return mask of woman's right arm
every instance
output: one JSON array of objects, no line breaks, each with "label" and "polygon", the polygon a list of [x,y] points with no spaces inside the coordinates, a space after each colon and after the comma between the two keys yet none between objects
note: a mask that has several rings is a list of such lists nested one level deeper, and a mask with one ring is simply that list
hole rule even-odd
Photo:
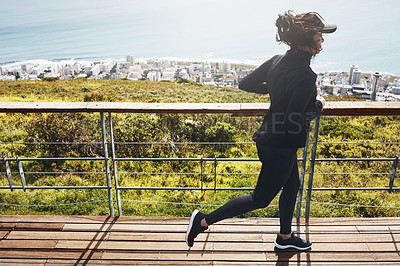
[{"label": "woman's right arm", "polygon": [[274,56],[269,60],[265,62],[245,77],[239,82],[239,89],[249,92],[257,93],[262,94],[267,94],[268,92],[267,76],[270,69],[273,63],[277,56]]}]

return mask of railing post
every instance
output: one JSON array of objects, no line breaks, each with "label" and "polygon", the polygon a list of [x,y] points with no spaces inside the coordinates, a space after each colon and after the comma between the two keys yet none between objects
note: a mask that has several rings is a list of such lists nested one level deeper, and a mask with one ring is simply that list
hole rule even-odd
[{"label": "railing post", "polygon": [[111,181],[110,170],[108,152],[107,141],[105,125],[104,114],[103,112],[100,113],[101,121],[102,134],[103,142],[104,155],[105,165],[106,177],[107,183],[108,195],[110,214],[110,216],[114,216],[113,202]]},{"label": "railing post", "polygon": [[203,173],[203,154],[201,157],[200,163],[201,161],[201,191],[203,191],[203,184],[204,180]]},{"label": "railing post", "polygon": [[116,195],[118,211],[119,216],[123,216],[122,211],[121,204],[119,187],[117,173],[117,169],[115,157],[115,148],[113,134],[113,130],[112,117],[110,112],[109,114],[109,127],[110,133],[111,151],[111,155],[113,166],[113,172],[115,184]]},{"label": "railing post", "polygon": [[26,192],[26,183],[23,169],[22,164],[20,160],[20,157],[18,156],[17,155],[16,160],[18,165],[19,171],[20,176],[21,180],[22,187],[24,192]]},{"label": "railing post", "polygon": [[300,178],[300,184],[299,188],[297,205],[296,214],[296,218],[297,220],[300,219],[301,213],[302,198],[303,194],[304,185],[305,173],[307,158],[308,147],[309,141],[309,130],[307,130],[307,136],[305,146],[303,150],[303,154],[301,171]]},{"label": "railing post", "polygon": [[216,191],[216,187],[217,179],[216,181],[217,177],[217,159],[215,154],[214,159],[214,191]]},{"label": "railing post", "polygon": [[12,175],[6,155],[5,157],[4,155],[3,160],[5,164],[6,173],[8,181],[10,188],[11,191],[13,191],[13,184]]},{"label": "railing post", "polygon": [[397,155],[396,155],[394,159],[394,160],[392,168],[392,172],[390,180],[388,192],[391,193],[393,189],[393,185],[395,176],[396,175],[396,171],[398,164],[399,159]]},{"label": "railing post", "polygon": [[310,162],[310,168],[309,173],[308,186],[306,202],[306,203],[305,217],[307,221],[309,219],[310,205],[312,189],[313,177],[315,164],[316,150],[317,150],[318,136],[319,129],[320,115],[318,115],[315,120],[315,129],[314,133],[312,150]]}]

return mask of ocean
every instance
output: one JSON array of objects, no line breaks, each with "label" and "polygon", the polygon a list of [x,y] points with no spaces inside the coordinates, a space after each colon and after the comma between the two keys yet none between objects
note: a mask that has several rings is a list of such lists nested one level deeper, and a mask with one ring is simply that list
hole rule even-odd
[{"label": "ocean", "polygon": [[31,60],[54,60],[69,59],[84,60],[107,59],[120,59],[132,54],[137,58],[171,58],[214,61],[221,60],[258,65],[275,54],[284,53],[287,49],[286,45],[275,42],[275,20],[278,14],[290,9],[300,12],[317,11],[330,23],[335,23],[339,26],[337,32],[325,36],[324,50],[313,61],[312,66],[317,72],[332,71],[348,71],[351,64],[357,64],[362,71],[388,73],[400,76],[400,37],[398,33],[400,2],[395,0],[377,1],[346,0],[328,1],[314,0],[306,1],[284,0],[279,1],[259,0],[145,0],[76,0],[64,1],[42,0],[20,0],[13,2],[0,0],[0,65]]}]

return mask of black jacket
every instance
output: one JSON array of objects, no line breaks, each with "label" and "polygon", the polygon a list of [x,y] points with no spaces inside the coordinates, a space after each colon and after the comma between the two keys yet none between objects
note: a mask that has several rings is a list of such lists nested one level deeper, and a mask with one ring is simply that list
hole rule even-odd
[{"label": "black jacket", "polygon": [[261,126],[253,136],[254,141],[262,143],[269,143],[276,146],[287,147],[304,147],[310,122],[313,119],[319,114],[322,108],[322,103],[316,99],[317,92],[316,87],[316,75],[310,67],[311,54],[303,51],[291,49],[284,55],[276,55],[249,74],[239,84],[239,89],[251,92],[263,94],[269,93],[271,101],[270,109]]}]

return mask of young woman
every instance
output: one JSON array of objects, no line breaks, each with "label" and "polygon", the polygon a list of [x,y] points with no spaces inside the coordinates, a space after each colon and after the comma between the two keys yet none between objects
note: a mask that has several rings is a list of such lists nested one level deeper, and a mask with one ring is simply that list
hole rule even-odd
[{"label": "young woman", "polygon": [[308,250],[311,246],[311,242],[302,239],[294,235],[291,230],[292,219],[299,186],[299,177],[297,161],[297,149],[305,146],[309,124],[323,108],[325,100],[317,94],[316,81],[316,75],[310,67],[310,60],[321,51],[321,45],[324,40],[322,36],[323,33],[333,33],[336,29],[336,25],[326,24],[318,13],[313,12],[298,14],[288,11],[278,17],[276,21],[277,31],[276,40],[291,46],[285,55],[277,55],[268,60],[242,80],[239,84],[239,88],[246,91],[263,94],[269,93],[271,101],[270,109],[261,126],[254,134],[253,139],[256,143],[259,158],[262,163],[261,169],[255,189],[251,194],[236,197],[211,213],[206,215],[196,210],[192,213],[186,235],[186,243],[191,247],[197,235],[207,229],[208,226],[224,219],[233,217],[260,208],[266,208],[277,194],[282,190],[279,200],[280,224],[280,232],[276,239],[275,246],[279,249],[294,248],[300,250]]}]

